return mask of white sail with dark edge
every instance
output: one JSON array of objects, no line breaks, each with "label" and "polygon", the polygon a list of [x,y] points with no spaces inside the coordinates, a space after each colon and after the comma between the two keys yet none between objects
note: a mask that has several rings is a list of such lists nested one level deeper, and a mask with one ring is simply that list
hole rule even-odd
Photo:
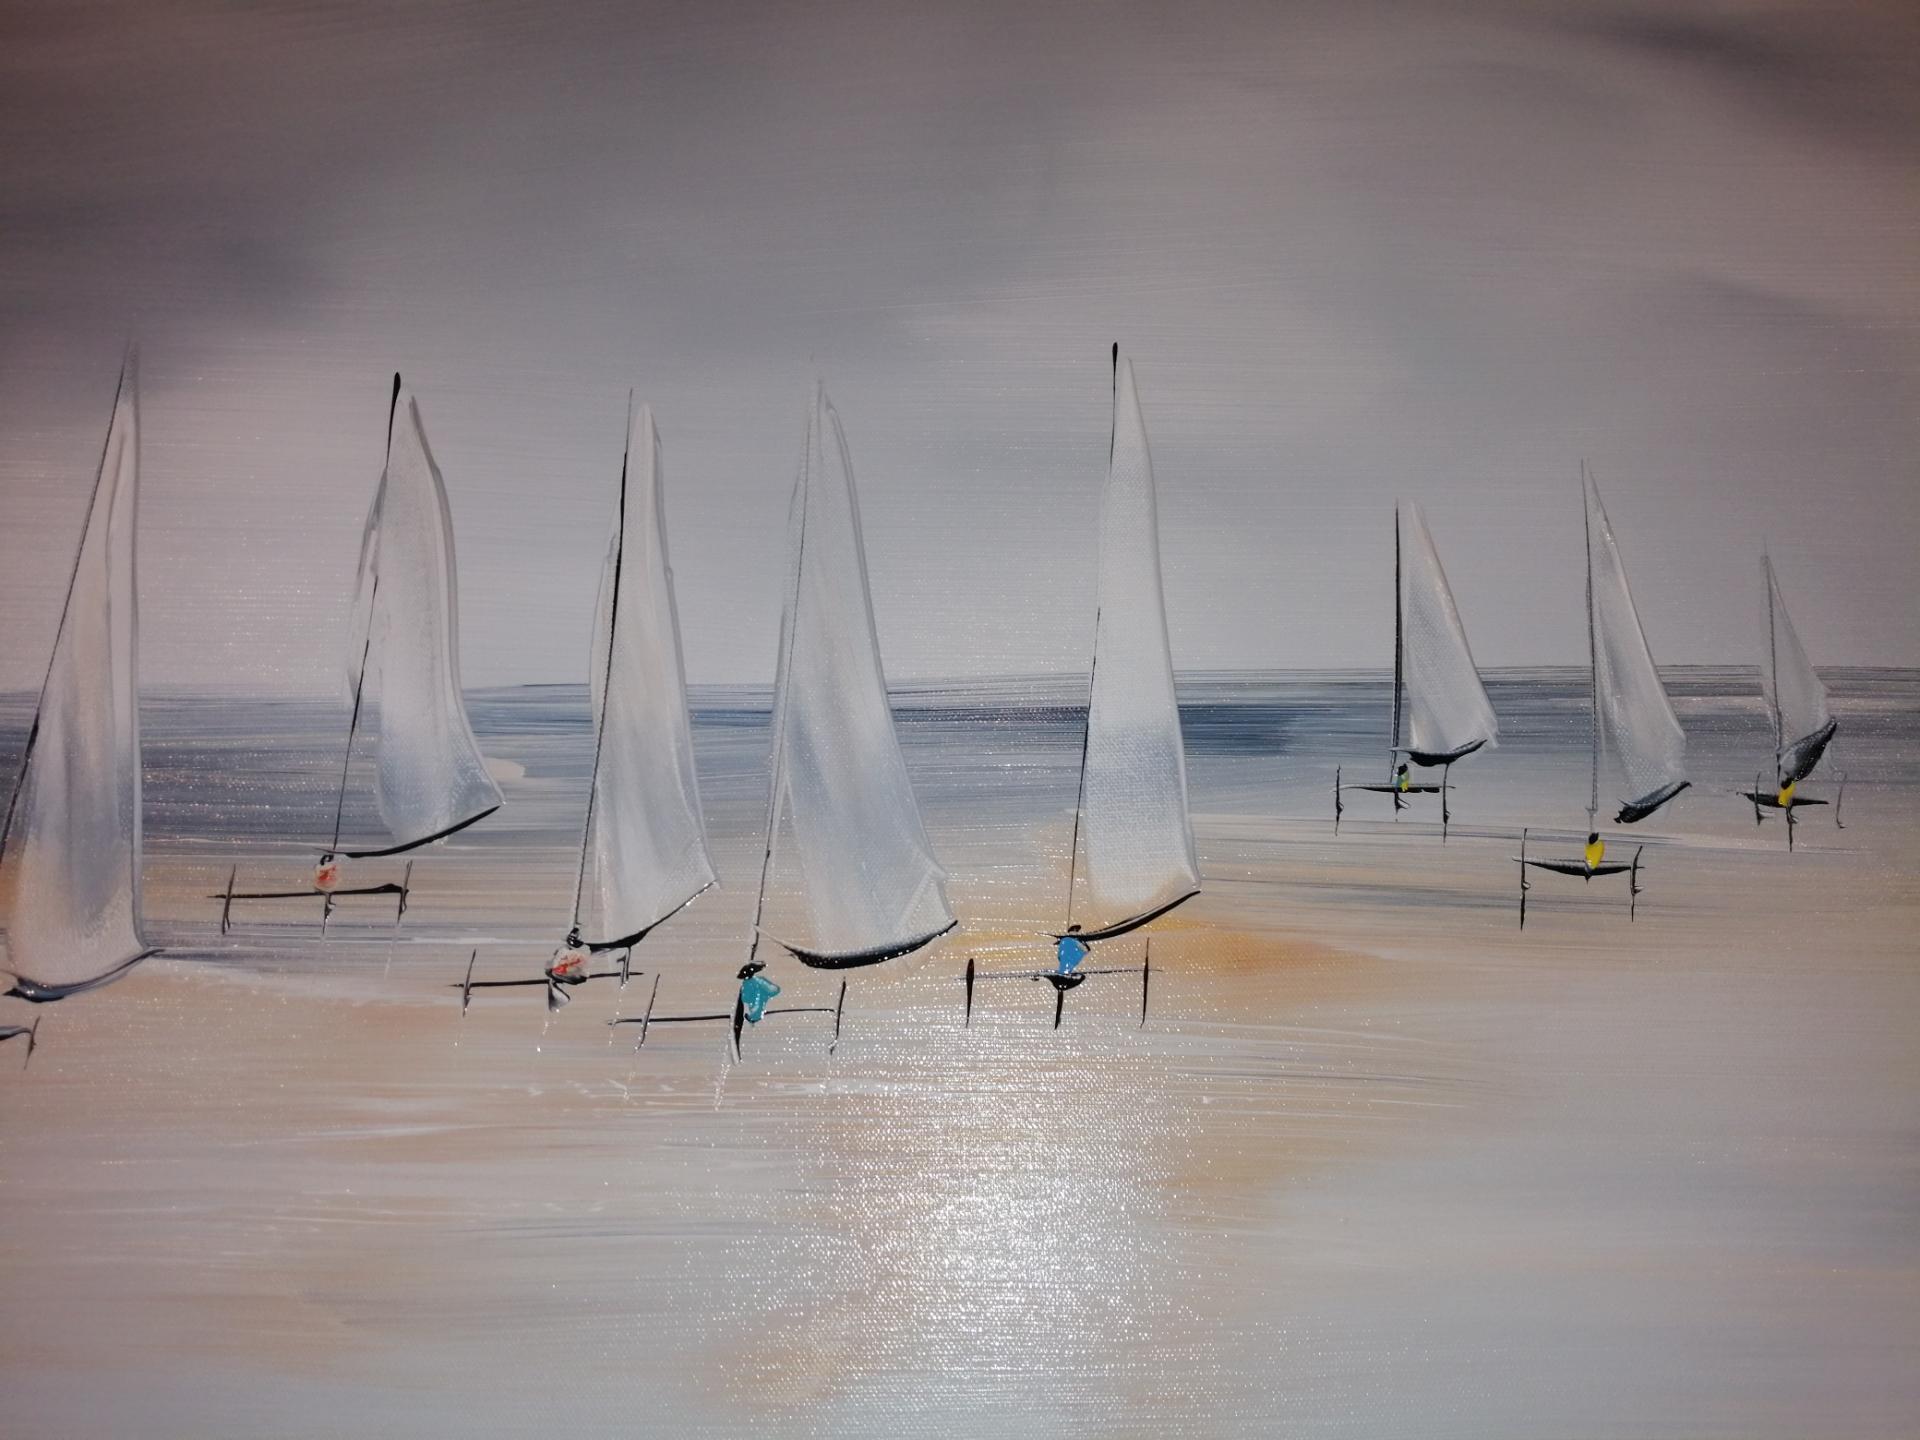
[{"label": "white sail with dark edge", "polygon": [[773,706],[772,786],[768,822],[768,868],[784,814],[786,842],[779,859],[796,862],[812,923],[806,940],[779,941],[805,963],[826,969],[859,966],[911,953],[955,925],[944,890],[945,874],[928,841],[896,733],[876,634],[856,492],[843,429],[823,390],[816,390],[789,520],[790,569]]},{"label": "white sail with dark edge", "polygon": [[1100,509],[1096,628],[1078,823],[1084,854],[1085,901],[1082,928],[1087,939],[1116,934],[1139,925],[1199,892],[1200,877],[1189,818],[1187,784],[1162,587],[1155,487],[1147,436],[1129,361],[1121,360],[1115,369],[1111,457]]},{"label": "white sail with dark edge", "polygon": [[417,405],[409,395],[396,409],[385,470],[371,506],[362,546],[356,607],[355,649],[349,660],[349,683],[358,690],[376,750],[376,790],[379,812],[392,837],[384,846],[343,849],[350,857],[398,853],[455,832],[499,808],[503,796],[486,768],[466,715],[460,682],[457,624],[457,582],[452,523],[445,485],[429,449]]},{"label": "white sail with dark edge", "polygon": [[591,698],[597,722],[595,759],[575,921],[588,945],[603,949],[631,944],[714,883],[696,778],[677,613],[667,546],[659,440],[650,409],[644,406],[632,419],[618,509],[600,584],[591,660]]},{"label": "white sail with dark edge", "polygon": [[124,367],[100,470],[29,742],[23,775],[10,805],[4,844],[13,889],[7,929],[7,968],[14,978],[12,994],[34,1001],[55,1000],[106,984],[152,952],[141,934],[141,755],[138,714],[136,539],[138,500],[138,421],[136,364],[131,352]]},{"label": "white sail with dark edge", "polygon": [[1589,572],[1590,637],[1596,712],[1594,809],[1598,807],[1599,748],[1606,745],[1617,757],[1628,789],[1615,822],[1628,824],[1648,816],[1689,784],[1686,773],[1686,738],[1660,680],[1632,598],[1622,560],[1593,478],[1584,476]]},{"label": "white sail with dark edge", "polygon": [[1408,504],[1400,514],[1400,534],[1402,658],[1407,716],[1407,743],[1402,747],[1418,764],[1448,763],[1481,748],[1497,744],[1498,723],[1474,662],[1451,590],[1423,515],[1417,504]]},{"label": "white sail with dark edge", "polygon": [[1829,711],[1826,689],[1809,661],[1786,608],[1770,558],[1763,554],[1762,565],[1767,607],[1766,632],[1767,651],[1762,670],[1764,692],[1774,718],[1778,779],[1783,783],[1804,778],[1818,763],[1838,726]]}]

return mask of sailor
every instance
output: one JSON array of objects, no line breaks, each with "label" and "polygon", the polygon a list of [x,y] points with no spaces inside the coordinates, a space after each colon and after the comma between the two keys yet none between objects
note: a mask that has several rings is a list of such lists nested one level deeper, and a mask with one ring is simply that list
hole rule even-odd
[{"label": "sailor", "polygon": [[584,980],[591,955],[589,950],[582,940],[577,924],[569,932],[562,946],[556,949],[547,969],[548,978],[571,984]]},{"label": "sailor", "polygon": [[1587,838],[1584,849],[1584,859],[1587,870],[1591,872],[1597,869],[1603,859],[1605,848],[1604,842],[1597,832],[1591,832]]},{"label": "sailor", "polygon": [[739,996],[740,1009],[747,1023],[757,1024],[764,1016],[768,1003],[781,992],[777,984],[760,973],[766,968],[763,962],[750,961],[739,970],[740,985]]},{"label": "sailor", "polygon": [[1072,975],[1090,952],[1089,946],[1079,936],[1082,927],[1076,924],[1069,926],[1067,933],[1058,937],[1056,949],[1056,974],[1063,976]]},{"label": "sailor", "polygon": [[1779,785],[1776,802],[1781,809],[1788,809],[1792,804],[1797,781],[1793,778],[1787,778]]},{"label": "sailor", "polygon": [[333,891],[339,883],[339,865],[334,854],[330,851],[321,856],[316,866],[313,879],[313,889],[324,893]]},{"label": "sailor", "polygon": [[1403,794],[1409,791],[1411,782],[1410,771],[1408,762],[1402,761],[1395,770],[1395,785],[1398,792]]}]

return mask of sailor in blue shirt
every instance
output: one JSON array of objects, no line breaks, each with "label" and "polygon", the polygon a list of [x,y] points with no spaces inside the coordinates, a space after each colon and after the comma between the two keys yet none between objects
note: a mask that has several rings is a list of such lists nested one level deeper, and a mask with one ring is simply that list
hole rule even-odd
[{"label": "sailor in blue shirt", "polygon": [[780,993],[780,986],[760,973],[766,968],[762,962],[753,961],[742,967],[739,973],[740,982],[739,1003],[742,1014],[749,1024],[758,1024],[762,1018],[770,1001]]},{"label": "sailor in blue shirt", "polygon": [[1080,925],[1070,925],[1067,933],[1057,938],[1056,974],[1070,977],[1090,953],[1089,946],[1079,938]]}]

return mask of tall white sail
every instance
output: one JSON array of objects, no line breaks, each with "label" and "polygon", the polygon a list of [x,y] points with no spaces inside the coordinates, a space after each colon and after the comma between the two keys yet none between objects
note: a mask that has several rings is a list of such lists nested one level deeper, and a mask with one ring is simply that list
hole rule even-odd
[{"label": "tall white sail", "polygon": [[1116,365],[1110,466],[1101,502],[1094,657],[1079,818],[1086,886],[1085,928],[1090,934],[1111,933],[1158,913],[1199,891],[1199,871],[1188,814],[1187,784],[1162,588],[1154,477],[1130,360]]},{"label": "tall white sail", "polygon": [[1762,669],[1764,692],[1774,717],[1781,780],[1801,779],[1816,766],[1834,730],[1825,688],[1808,658],[1789,615],[1769,556],[1763,554],[1762,565],[1767,607],[1766,632],[1767,651]]},{"label": "tall white sail", "polygon": [[380,813],[392,836],[387,846],[345,851],[351,855],[396,853],[460,829],[496,809],[503,797],[486,769],[465,712],[459,677],[456,575],[453,531],[445,485],[430,452],[416,403],[409,396],[395,412],[385,471],[369,512],[361,554],[355,636],[361,642],[349,659],[350,686],[364,664],[363,707],[376,748],[376,792]]},{"label": "tall white sail", "polygon": [[[1614,751],[1624,775],[1628,794],[1616,819],[1625,824],[1644,817],[1686,786],[1686,738],[1659,678],[1631,594],[1620,554],[1591,474],[1584,478],[1589,565],[1590,624],[1598,740]],[[1598,802],[1598,755],[1596,751],[1595,806]]]},{"label": "tall white sail", "polygon": [[95,987],[151,952],[141,934],[141,756],[138,723],[136,537],[138,498],[138,414],[134,358],[128,355],[67,601],[39,705],[21,786],[13,802],[5,854],[13,863],[13,900],[8,918],[8,970],[16,977],[15,991],[29,999],[49,1000]]},{"label": "tall white sail", "polygon": [[588,943],[604,947],[632,942],[714,883],[697,785],[676,605],[667,547],[659,439],[650,408],[642,407],[632,420],[619,503],[600,586],[591,659],[592,706],[598,725],[590,810],[575,919]]},{"label": "tall white sail", "polygon": [[843,429],[824,392],[817,388],[790,513],[791,565],[774,702],[773,785],[769,821],[769,849],[784,813],[789,841],[781,860],[796,859],[811,917],[811,934],[802,942],[781,942],[807,963],[834,968],[870,963],[917,949],[955,924],[944,890],[945,873],[932,852],[912,790],[892,718],[875,628],[857,498]]},{"label": "tall white sail", "polygon": [[1408,748],[1416,760],[1429,762],[1457,757],[1497,741],[1498,723],[1475,665],[1457,608],[1422,512],[1417,504],[1408,504],[1400,514],[1401,646],[1407,712]]}]

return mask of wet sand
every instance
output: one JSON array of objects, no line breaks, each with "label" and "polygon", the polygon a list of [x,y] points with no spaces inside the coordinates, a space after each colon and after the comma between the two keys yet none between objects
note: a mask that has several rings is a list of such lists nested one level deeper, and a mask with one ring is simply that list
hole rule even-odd
[{"label": "wet sand", "polygon": [[[1919,1417],[1920,1257],[1914,1096],[1920,1092],[1910,680],[1842,702],[1855,767],[1844,832],[1810,822],[1793,857],[1726,794],[1750,760],[1752,718],[1738,701],[1682,700],[1702,780],[1651,843],[1639,919],[1627,921],[1624,891],[1542,876],[1524,933],[1515,925],[1512,831],[1580,806],[1560,700],[1502,704],[1511,738],[1462,780],[1451,839],[1359,796],[1331,835],[1331,760],[1366,749],[1375,696],[1281,686],[1272,703],[1188,707],[1204,896],[1153,928],[1154,994],[1144,1030],[1133,977],[1093,977],[1051,1031],[1052,990],[1025,980],[981,985],[973,1029],[961,1028],[961,964],[1017,968],[1043,958],[1071,797],[1070,725],[943,715],[907,723],[907,747],[964,928],[917,964],[854,976],[837,1055],[821,1016],[768,1021],[731,1066],[718,1025],[655,1030],[641,1054],[605,1019],[639,1013],[658,967],[661,1010],[724,1008],[745,931],[760,731],[707,716],[699,759],[725,888],[658,932],[628,990],[597,981],[549,1021],[537,990],[491,991],[463,1021],[453,989],[477,938],[483,977],[533,972],[566,899],[582,737],[506,702],[481,716],[487,750],[526,768],[495,828],[424,856],[407,925],[351,910],[323,946],[297,903],[220,940],[211,901],[232,863],[259,880],[296,877],[303,851],[247,824],[267,780],[296,812],[325,765],[284,734],[211,751],[203,730],[150,733],[157,829],[147,884],[163,958],[96,996],[49,1010],[31,1068],[0,1047],[0,1387],[7,1435],[717,1434],[1900,1437]],[[787,1001],[831,1004],[837,981],[775,962]],[[1097,960],[1137,962],[1132,936]]]}]

